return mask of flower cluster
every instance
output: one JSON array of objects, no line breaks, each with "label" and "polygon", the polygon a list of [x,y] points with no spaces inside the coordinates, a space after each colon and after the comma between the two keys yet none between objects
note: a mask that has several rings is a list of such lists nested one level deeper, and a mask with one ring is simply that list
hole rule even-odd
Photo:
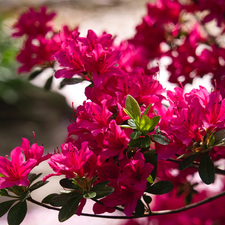
[{"label": "flower cluster", "polygon": [[[49,24],[56,13],[48,13],[43,6],[40,11],[32,9],[22,15],[18,22],[14,25],[14,37],[26,35],[24,46],[17,59],[22,63],[19,72],[29,72],[36,67],[41,67],[41,71],[48,66],[55,69],[55,78],[63,78],[62,85],[78,83],[87,80],[91,84],[84,90],[87,100],[75,109],[71,123],[67,128],[68,135],[64,143],[51,154],[43,156],[43,147],[36,144],[30,146],[30,142],[24,138],[20,147],[16,147],[11,153],[11,160],[0,156],[0,195],[11,197],[15,200],[0,203],[0,214],[4,215],[9,210],[7,222],[11,225],[14,215],[23,212],[16,223],[20,225],[26,213],[26,200],[59,211],[59,221],[63,222],[75,214],[80,215],[88,199],[92,199],[95,203],[92,208],[95,216],[106,212],[111,213],[117,210],[132,218],[161,214],[174,213],[177,207],[182,207],[181,211],[200,205],[199,201],[209,201],[210,190],[199,191],[200,187],[212,184],[217,181],[224,183],[224,178],[218,177],[214,174],[225,174],[224,170],[217,166],[225,157],[225,102],[219,89],[220,83],[210,93],[202,86],[187,93],[183,92],[183,87],[178,87],[171,91],[165,90],[159,82],[155,73],[159,68],[149,68],[149,60],[169,55],[174,61],[168,68],[172,73],[170,80],[176,81],[181,75],[185,76],[184,84],[193,80],[192,73],[200,75],[211,72],[216,76],[217,72],[222,76],[224,67],[222,60],[224,59],[223,48],[216,44],[216,39],[205,35],[204,24],[215,18],[219,27],[224,23],[224,7],[220,0],[212,5],[212,1],[191,1],[185,4],[175,1],[158,0],[155,4],[148,3],[148,14],[137,28],[137,32],[133,39],[121,42],[119,46],[113,45],[114,38],[109,34],[105,33],[98,35],[90,29],[85,37],[80,37],[79,28],[70,31],[66,25],[58,35]],[[45,197],[40,204],[31,197],[32,191],[46,184],[53,176],[63,176],[59,183],[63,188],[60,194],[51,194]],[[31,174],[31,170],[41,162],[46,160],[54,172],[45,176],[43,180],[31,185],[40,175]],[[191,31],[185,28],[183,18],[187,18],[187,13],[191,13],[196,20]],[[197,12],[206,10],[210,7],[214,7],[204,18],[197,20]],[[197,215],[192,211],[188,224],[210,224],[193,219]],[[205,48],[198,54],[199,43],[204,43],[212,48]],[[223,221],[224,216],[218,212],[217,222]],[[170,217],[165,216],[158,220],[161,224]],[[168,51],[163,49],[162,43],[170,45]],[[165,208],[172,211],[154,212],[150,210],[161,210]],[[180,215],[182,221],[188,216],[184,213]],[[223,196],[225,192],[220,192],[216,198]],[[134,221],[129,221],[128,224],[139,224]],[[210,217],[213,224],[215,217]]]},{"label": "flower cluster", "polygon": [[[225,11],[224,1],[217,0],[215,1],[210,0],[202,1],[158,0],[157,0],[155,3],[148,3],[148,13],[143,19],[141,24],[136,27],[136,33],[134,37],[128,41],[134,45],[134,46],[142,49],[146,58],[151,61],[167,56],[171,59],[171,63],[167,68],[170,74],[169,81],[173,83],[177,83],[182,82],[183,84],[191,83],[195,77],[202,77],[207,74],[212,75],[212,85],[214,85],[214,80],[218,82],[218,87],[223,97],[225,96],[224,88],[225,60],[225,51],[223,39],[224,33],[225,19],[224,15]],[[218,33],[211,33],[214,29],[219,30]],[[213,21],[217,24],[213,27],[210,25]]]}]

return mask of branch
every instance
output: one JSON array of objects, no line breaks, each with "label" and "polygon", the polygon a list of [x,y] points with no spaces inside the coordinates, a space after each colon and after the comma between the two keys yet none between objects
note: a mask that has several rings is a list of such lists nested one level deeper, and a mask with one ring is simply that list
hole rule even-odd
[{"label": "branch", "polygon": [[[144,215],[140,217],[136,216],[126,217],[128,216],[117,216],[99,215],[93,214],[81,213],[82,216],[94,217],[99,218],[118,219],[129,219],[146,217],[153,216],[164,215],[177,213],[185,211],[199,206],[210,202],[216,199],[225,195],[225,191],[222,192],[214,196],[210,197],[198,202],[191,204],[185,206],[177,209],[169,210],[153,211],[149,214],[144,214]],[[46,205],[35,200],[30,197],[27,200],[37,205],[50,209],[60,211],[60,208],[57,208]]]}]

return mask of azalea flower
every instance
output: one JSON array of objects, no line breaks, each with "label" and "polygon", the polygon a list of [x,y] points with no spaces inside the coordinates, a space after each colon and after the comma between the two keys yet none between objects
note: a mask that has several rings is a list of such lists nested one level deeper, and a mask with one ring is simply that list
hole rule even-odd
[{"label": "azalea flower", "polygon": [[6,157],[7,158],[0,156],[0,172],[2,175],[0,178],[0,189],[7,188],[9,188],[15,185],[20,186],[29,186],[28,174],[29,174],[32,168],[36,165],[37,161],[36,159],[31,158],[24,162],[23,157],[23,155],[20,147],[17,147],[12,150],[10,157],[11,155],[11,161]]}]

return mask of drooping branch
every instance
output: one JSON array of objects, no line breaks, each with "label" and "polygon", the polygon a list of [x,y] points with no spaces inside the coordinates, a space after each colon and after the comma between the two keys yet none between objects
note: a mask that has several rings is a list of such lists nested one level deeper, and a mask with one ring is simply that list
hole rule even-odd
[{"label": "drooping branch", "polygon": [[[195,208],[204,204],[208,203],[225,195],[225,191],[222,192],[214,196],[210,197],[198,202],[191,204],[185,206],[177,209],[169,210],[153,211],[149,214],[145,214],[142,216],[141,217],[157,216],[162,215],[173,214],[185,211],[190,209]],[[128,219],[141,218],[137,216],[126,217],[128,216],[116,216],[100,215],[84,213],[81,213],[82,216],[86,216],[99,218],[118,219]],[[37,205],[50,209],[60,211],[60,208],[56,208],[39,202],[29,197],[27,200]]]}]

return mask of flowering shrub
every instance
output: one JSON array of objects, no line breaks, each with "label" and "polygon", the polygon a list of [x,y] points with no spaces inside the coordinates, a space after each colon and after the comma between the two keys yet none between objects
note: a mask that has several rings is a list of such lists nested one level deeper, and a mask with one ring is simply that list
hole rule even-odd
[{"label": "flowering shrub", "polygon": [[[27,139],[23,137],[21,146],[16,147],[11,153],[11,161],[6,157],[0,157],[0,196],[8,196],[11,200],[0,203],[0,216],[8,212],[8,224],[21,224],[27,212],[27,201],[59,212],[59,221],[63,222],[75,214],[90,216],[82,211],[88,199],[94,200],[93,211],[95,217],[126,218],[146,217],[150,221],[157,220],[160,224],[169,220],[173,224],[212,224],[216,221],[220,225],[224,219],[223,213],[209,213],[207,219],[195,219],[198,214],[193,208],[188,215],[185,210],[200,206],[204,211],[208,209],[205,203],[218,199],[211,203],[224,204],[220,198],[225,195],[223,184],[219,192],[213,194],[206,187],[218,180],[224,183],[224,171],[221,165],[225,157],[225,103],[222,87],[225,54],[223,47],[217,43],[217,38],[208,34],[205,29],[205,24],[213,19],[217,20],[217,26],[221,27],[221,35],[224,31],[224,1],[188,1],[184,4],[177,1],[167,1],[159,0],[154,4],[148,4],[148,14],[137,28],[134,38],[123,42],[118,46],[114,45],[114,39],[110,34],[104,33],[98,36],[94,31],[89,30],[86,37],[80,37],[79,28],[71,30],[65,25],[59,33],[55,33],[50,23],[56,14],[43,7],[39,10],[30,9],[22,15],[14,27],[13,37],[27,36],[17,59],[22,65],[17,72],[31,72],[30,80],[49,67],[53,68],[55,78],[63,78],[61,85],[74,84],[87,80],[91,84],[84,90],[88,100],[74,110],[73,119],[68,127],[68,136],[64,143],[52,154],[43,155],[43,147],[37,144],[35,135],[35,142],[32,146]],[[169,91],[163,88],[154,73],[159,69],[149,67],[149,61],[163,57],[170,56],[173,63],[167,68],[171,73],[170,81],[175,83],[180,76],[185,76],[184,84],[193,80],[192,74],[199,76],[211,72],[215,79],[215,88],[210,93],[202,86],[185,94],[182,86]],[[65,176],[59,182],[63,189],[59,194],[51,194],[45,197],[41,203],[31,197],[32,192],[46,184],[52,176]],[[47,175],[42,180],[35,182],[42,174],[34,174],[30,171],[46,159],[54,173]],[[106,212],[112,213],[116,210],[123,212],[125,216],[112,216],[98,215]],[[192,26],[189,30],[184,20],[189,12],[195,21],[189,21]],[[180,221],[175,221],[169,214],[179,212]],[[198,12],[210,9],[204,18],[198,18]],[[207,45],[198,55],[196,51],[201,43]],[[138,221],[130,220],[126,224],[138,224]],[[45,87],[50,87],[52,76],[47,82]],[[162,48],[163,43],[168,45],[168,51]],[[160,218],[156,215],[165,215]]]}]

